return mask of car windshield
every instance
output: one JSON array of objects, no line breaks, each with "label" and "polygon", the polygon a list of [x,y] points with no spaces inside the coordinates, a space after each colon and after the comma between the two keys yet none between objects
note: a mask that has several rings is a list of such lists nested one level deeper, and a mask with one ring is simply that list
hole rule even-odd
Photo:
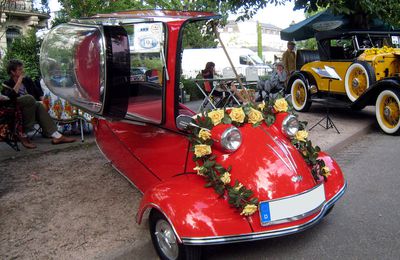
[{"label": "car windshield", "polygon": [[251,54],[249,54],[250,57],[256,65],[263,65],[264,63],[260,58],[259,56]]}]

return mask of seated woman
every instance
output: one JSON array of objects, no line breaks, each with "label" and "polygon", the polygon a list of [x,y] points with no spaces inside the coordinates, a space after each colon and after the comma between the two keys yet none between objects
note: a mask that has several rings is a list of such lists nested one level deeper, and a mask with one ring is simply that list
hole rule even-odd
[{"label": "seated woman", "polygon": [[[226,82],[220,81],[222,82],[218,83],[215,81],[204,81],[204,89],[207,94],[210,95],[212,91],[212,96],[220,98],[219,99],[219,101],[226,97],[229,98],[229,93],[226,93],[228,89],[236,96],[237,96],[240,102],[244,102],[245,100],[241,95],[235,86],[233,81]],[[204,79],[214,79],[217,74],[216,75],[215,68],[215,63],[213,62],[207,62],[204,70],[202,70],[201,74]],[[222,107],[226,104],[224,103],[226,102],[218,102],[216,107]],[[219,105],[220,103],[221,103],[221,106]]]},{"label": "seated woman", "polygon": [[[22,62],[17,60],[12,60],[8,62],[7,71],[10,76],[10,80],[6,81],[3,85],[2,93],[7,96],[12,100],[16,99],[17,106],[21,109],[23,121],[22,120],[24,131],[30,131],[36,122],[40,125],[45,135],[52,138],[52,144],[57,144],[74,142],[76,139],[64,136],[57,131],[56,125],[50,117],[42,103],[37,101],[32,95],[27,94],[24,90],[27,86],[24,85],[24,70]],[[5,83],[10,83],[14,82],[14,85],[8,85]],[[27,148],[35,148],[36,146],[32,147]]]},{"label": "seated woman", "polygon": [[[285,83],[287,79],[287,74],[284,68],[283,63],[279,62],[276,64],[276,68],[273,72],[270,79],[266,80],[262,80],[258,81],[257,86],[257,90],[259,91],[259,95],[256,101],[261,101],[270,97],[268,95],[279,92],[285,88]],[[266,92],[265,97],[263,93],[263,92]]]}]

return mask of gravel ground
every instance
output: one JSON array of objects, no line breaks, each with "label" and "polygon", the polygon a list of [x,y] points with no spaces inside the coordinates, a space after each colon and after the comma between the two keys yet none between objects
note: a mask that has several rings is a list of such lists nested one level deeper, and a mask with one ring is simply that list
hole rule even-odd
[{"label": "gravel ground", "polygon": [[148,253],[151,244],[146,225],[139,226],[135,222],[135,216],[141,196],[140,192],[129,184],[103,157],[96,146],[92,145],[84,147],[43,154],[1,162],[0,175],[0,259],[89,259],[108,258],[107,254],[128,246],[138,248],[138,258],[143,250]]}]

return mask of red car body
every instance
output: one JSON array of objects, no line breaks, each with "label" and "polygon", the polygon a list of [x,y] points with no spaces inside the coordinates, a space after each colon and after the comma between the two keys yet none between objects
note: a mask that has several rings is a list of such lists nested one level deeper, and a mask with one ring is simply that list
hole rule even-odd
[{"label": "red car body", "polygon": [[[84,106],[63,89],[52,84],[49,64],[53,58],[50,50],[52,41],[46,39],[42,48],[41,65],[44,78],[50,89],[73,103],[98,115],[98,119],[94,122],[97,145],[116,169],[120,172],[144,194],[137,215],[137,222],[141,223],[145,213],[155,209],[164,215],[173,229],[178,242],[184,245],[209,245],[256,240],[290,234],[301,231],[319,222],[345,191],[346,185],[342,172],[336,162],[326,154],[321,152],[320,157],[331,170],[328,180],[324,182],[325,202],[312,212],[271,225],[262,225],[259,213],[247,217],[241,215],[227,203],[226,197],[219,197],[212,189],[203,187],[206,181],[192,169],[196,166],[192,159],[191,145],[186,133],[177,127],[176,119],[179,114],[193,115],[194,113],[178,102],[179,83],[181,66],[182,30],[183,26],[190,21],[216,19],[220,17],[212,13],[147,10],[149,11],[130,11],[107,15],[99,15],[93,18],[101,20],[110,17],[117,20],[142,19],[162,22],[167,36],[165,53],[167,58],[164,71],[163,99],[154,101],[140,100],[131,102],[124,108],[125,112],[133,108],[145,111],[149,117],[158,120],[158,124],[140,120],[128,120],[116,112],[112,113],[112,108],[106,109],[112,102],[106,100],[112,91],[110,87],[113,83],[106,82],[104,97],[100,88],[99,68],[90,69],[87,53],[97,49],[92,43],[75,49],[77,54],[70,56],[82,62],[75,62],[75,78],[86,78],[80,82],[81,87],[86,88],[87,99],[94,102],[98,101],[99,97],[104,99],[98,103],[104,107],[96,112],[90,109],[99,105]],[[287,114],[281,112],[272,126],[262,125],[255,128],[248,124],[240,128],[243,138],[243,143],[237,151],[229,153],[217,148],[213,150],[219,164],[232,166],[231,174],[250,189],[260,201],[270,201],[303,194],[319,186],[312,176],[310,168],[282,130],[282,122]],[[91,55],[91,62],[100,63],[99,55]],[[106,59],[107,74],[114,67]],[[161,105],[162,113],[152,115],[150,111],[157,111]],[[129,67],[126,74],[128,83],[129,78]],[[100,35],[99,39],[108,36]],[[87,21],[77,21],[82,24]],[[299,175],[300,181],[295,181]]]}]

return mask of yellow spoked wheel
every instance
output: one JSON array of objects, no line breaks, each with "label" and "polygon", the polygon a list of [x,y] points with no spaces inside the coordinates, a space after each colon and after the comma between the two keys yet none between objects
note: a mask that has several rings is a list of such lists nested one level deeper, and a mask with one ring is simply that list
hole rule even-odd
[{"label": "yellow spoked wheel", "polygon": [[304,112],[308,110],[311,105],[311,103],[309,100],[308,92],[306,84],[302,79],[298,78],[292,83],[291,88],[291,96],[292,104],[295,109],[295,110]]},{"label": "yellow spoked wheel", "polygon": [[379,125],[384,132],[388,134],[399,134],[400,132],[400,91],[396,90],[383,90],[379,95],[376,102],[376,115],[377,121]]},{"label": "yellow spoked wheel", "polygon": [[345,76],[345,87],[346,93],[348,97],[351,101],[354,101],[367,90],[372,83],[373,83],[374,79],[372,72],[367,63],[356,62],[351,65],[348,69]]}]

